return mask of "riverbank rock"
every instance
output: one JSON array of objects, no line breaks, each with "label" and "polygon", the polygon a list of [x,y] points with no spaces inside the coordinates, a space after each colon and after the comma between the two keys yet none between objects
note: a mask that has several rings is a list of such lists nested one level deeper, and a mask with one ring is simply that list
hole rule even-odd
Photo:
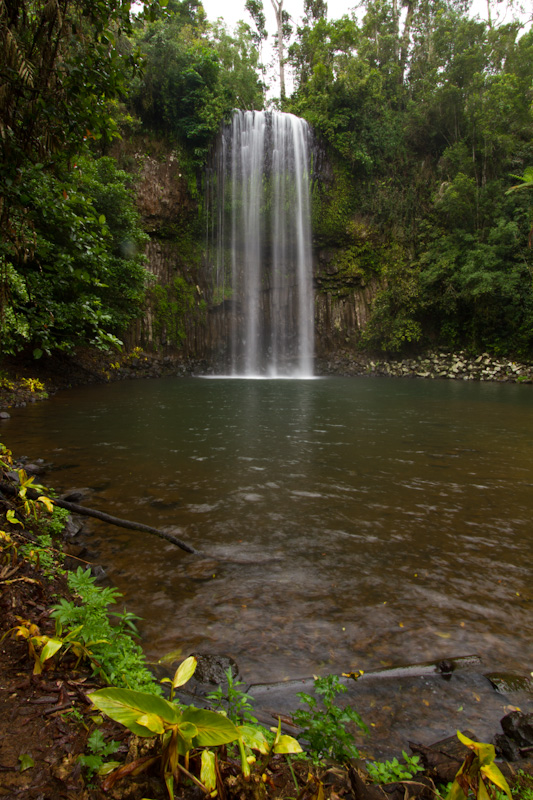
[{"label": "riverbank rock", "polygon": [[342,352],[327,360],[320,360],[317,364],[317,375],[370,375],[394,377],[405,377],[429,379],[442,379],[472,381],[487,381],[513,383],[533,383],[533,363],[519,362],[506,358],[494,357],[487,353],[471,356],[464,351],[453,353],[438,351],[429,351],[414,357],[401,359],[388,358],[378,359],[367,358],[347,352]]}]

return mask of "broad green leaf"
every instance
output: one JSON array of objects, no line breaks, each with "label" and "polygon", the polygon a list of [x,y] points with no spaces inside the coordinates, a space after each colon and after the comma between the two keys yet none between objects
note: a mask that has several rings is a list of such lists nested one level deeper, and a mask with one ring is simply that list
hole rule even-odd
[{"label": "broad green leaf", "polygon": [[136,722],[140,725],[147,728],[155,734],[160,734],[164,733],[165,728],[161,719],[158,715],[150,714],[143,714],[137,718]]},{"label": "broad green leaf", "polygon": [[180,712],[178,708],[163,698],[148,693],[112,687],[96,691],[89,696],[95,707],[139,736],[154,736],[153,732],[147,727],[138,723],[138,718],[144,714],[158,715],[164,723],[172,725],[177,724],[180,719]]},{"label": "broad green leaf", "polygon": [[16,518],[15,513],[12,509],[8,509],[6,513],[6,520],[12,524],[18,524],[22,526],[23,528],[23,523],[19,520]]},{"label": "broad green leaf", "polygon": [[201,756],[201,765],[200,780],[210,792],[216,789],[216,784],[215,753],[210,750],[203,750]]},{"label": "broad green leaf", "polygon": [[294,738],[288,735],[281,735],[278,740],[273,749],[275,754],[282,754],[299,753],[304,751],[298,741]]},{"label": "broad green leaf", "polygon": [[270,749],[267,741],[263,733],[259,728],[249,725],[238,725],[237,729],[241,738],[246,746],[252,749],[258,750],[262,754],[266,755]]},{"label": "broad green leaf", "polygon": [[190,656],[182,662],[176,671],[172,684],[173,688],[176,688],[185,684],[192,676],[196,670],[197,660],[194,656]]},{"label": "broad green leaf", "polygon": [[236,726],[226,717],[216,712],[190,707],[183,712],[180,723],[180,729],[184,721],[191,722],[198,728],[198,733],[194,738],[194,742],[195,746],[209,746],[222,744],[237,740],[240,736]]},{"label": "broad green leaf", "polygon": [[179,725],[179,732],[183,737],[191,740],[198,735],[198,729],[196,725],[189,721],[184,721],[183,718]]},{"label": "broad green leaf", "polygon": [[480,770],[483,775],[485,776],[506,793],[511,800],[511,793],[510,788],[505,778],[498,767],[494,764],[489,764],[491,765],[482,766]]},{"label": "broad green leaf", "polygon": [[61,648],[63,644],[62,640],[58,639],[50,638],[46,643],[41,652],[40,657],[41,662],[43,662],[50,658]]}]

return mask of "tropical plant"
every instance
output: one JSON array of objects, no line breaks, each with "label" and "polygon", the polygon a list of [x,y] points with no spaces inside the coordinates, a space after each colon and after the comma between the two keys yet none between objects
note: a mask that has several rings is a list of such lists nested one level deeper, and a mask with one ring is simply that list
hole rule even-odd
[{"label": "tropical plant", "polygon": [[225,672],[227,684],[225,691],[220,685],[217,690],[208,694],[207,699],[211,701],[215,709],[224,713],[235,723],[242,722],[247,722],[253,724],[257,724],[258,720],[253,714],[253,707],[251,703],[252,696],[244,692],[237,687],[243,686],[243,682],[235,679],[233,675],[233,671],[230,666]]},{"label": "tropical plant", "polygon": [[[69,586],[78,602],[63,598],[52,608],[51,615],[56,624],[56,639],[60,640],[74,635],[80,646],[80,655],[88,658],[92,668],[106,683],[156,693],[162,692],[146,665],[146,658],[141,647],[133,641],[131,634],[137,617],[129,612],[114,614],[108,607],[116,603],[121,594],[114,588],[97,586],[95,577],[91,575],[90,570],[79,567],[76,572],[69,572],[67,578]],[[118,624],[112,625],[110,617],[117,617]]]},{"label": "tropical plant", "polygon": [[114,761],[104,761],[104,758],[115,753],[120,747],[119,743],[113,740],[106,742],[101,731],[95,728],[88,737],[86,748],[89,753],[78,756],[78,761],[85,769],[90,780],[94,775],[103,776],[120,766],[120,762]]},{"label": "tropical plant", "polygon": [[[195,749],[225,744],[239,740],[239,731],[231,720],[215,712],[190,706],[184,707],[155,695],[112,687],[96,691],[90,695],[91,700],[98,709],[140,737],[160,737],[161,755],[142,765],[145,769],[159,758],[163,777],[170,798],[174,798],[174,783],[182,774],[191,779],[207,793],[216,789],[216,773],[214,767],[214,756],[202,756],[202,771],[199,779],[189,771],[190,753]],[[172,687],[179,685],[184,675],[178,678],[178,669]],[[185,673],[189,671],[188,664]]]},{"label": "tropical plant", "polygon": [[391,761],[379,762],[367,762],[366,767],[368,774],[374,783],[384,784],[402,781],[409,780],[424,769],[420,764],[420,759],[419,755],[411,756],[402,751],[404,763],[400,763],[398,759],[394,757]]},{"label": "tropical plant", "polygon": [[363,733],[368,733],[368,728],[356,711],[348,706],[341,708],[334,701],[337,695],[348,691],[335,674],[314,679],[315,692],[322,698],[323,709],[321,709],[316,698],[304,692],[297,693],[298,697],[308,706],[308,710],[299,709],[293,713],[292,717],[295,723],[302,728],[302,738],[308,744],[307,751],[316,765],[325,758],[332,758],[342,763],[347,762],[350,758],[359,758],[359,752],[353,736],[346,726],[351,723],[356,725]]},{"label": "tropical plant", "polygon": [[448,793],[447,800],[467,800],[471,795],[478,800],[490,800],[497,797],[497,792],[500,788],[510,800],[512,800],[511,792],[506,780],[494,762],[495,758],[495,749],[493,745],[473,741],[457,730],[457,736],[462,743],[468,747],[471,752],[467,755],[454,780]]},{"label": "tropical plant", "polygon": [[[533,167],[527,167],[524,171],[524,176],[512,175],[511,177],[517,178],[522,182],[514,186],[509,189],[506,194],[519,190],[528,189],[533,189]],[[528,242],[530,248],[532,247],[533,235],[533,222],[529,233]]]}]

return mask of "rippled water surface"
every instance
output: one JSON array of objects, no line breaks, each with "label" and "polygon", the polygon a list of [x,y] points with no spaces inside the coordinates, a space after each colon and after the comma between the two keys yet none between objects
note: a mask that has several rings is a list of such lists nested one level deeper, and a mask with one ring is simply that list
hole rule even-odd
[{"label": "rippled water surface", "polygon": [[62,490],[82,486],[92,488],[84,503],[116,515],[174,531],[207,555],[193,557],[156,538],[90,521],[85,538],[126,598],[127,608],[143,617],[142,630],[148,654],[158,657],[177,649],[231,654],[249,681],[265,680],[479,653],[488,668],[531,669],[533,458],[533,387],[363,378],[286,381],[205,380],[193,378],[130,382],[64,391],[47,402],[16,411],[2,426],[3,440],[15,453],[54,462],[44,480]]}]

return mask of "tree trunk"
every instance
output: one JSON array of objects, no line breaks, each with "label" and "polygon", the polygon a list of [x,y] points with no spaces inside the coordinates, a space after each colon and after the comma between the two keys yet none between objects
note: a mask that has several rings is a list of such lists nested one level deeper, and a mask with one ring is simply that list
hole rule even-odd
[{"label": "tree trunk", "polygon": [[[52,503],[73,513],[81,515],[95,518],[113,525],[132,530],[136,530],[158,536],[158,537],[170,542],[186,552],[193,554],[200,554],[196,549],[172,535],[160,530],[144,524],[121,519],[102,512],[73,503],[53,498],[48,498]],[[0,490],[12,496],[18,496],[18,489],[10,484],[3,482],[0,485]],[[31,499],[35,501],[41,496],[45,496],[32,489],[27,489],[27,496]]]},{"label": "tree trunk", "polygon": [[284,100],[286,95],[285,88],[284,59],[283,34],[283,0],[270,0],[274,9],[276,18],[278,42],[277,43],[279,66],[280,92],[280,96],[281,100]]}]

